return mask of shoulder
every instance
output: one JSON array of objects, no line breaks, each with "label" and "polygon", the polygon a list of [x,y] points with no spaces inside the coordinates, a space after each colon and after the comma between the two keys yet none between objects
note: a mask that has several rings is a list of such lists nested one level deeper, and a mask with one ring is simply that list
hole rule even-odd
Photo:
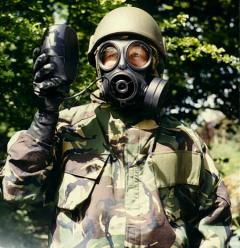
[{"label": "shoulder", "polygon": [[86,119],[90,118],[94,118],[96,116],[95,111],[97,107],[98,109],[99,104],[93,103],[88,103],[90,104],[86,104],[74,107],[67,109],[62,110],[59,115],[59,120],[58,127],[60,126],[71,125],[71,126],[75,125],[79,122]]},{"label": "shoulder", "polygon": [[198,152],[202,153],[202,150],[204,146],[204,143],[197,133],[196,131],[195,131],[185,123],[175,118],[170,115],[164,115],[159,122],[159,126],[160,130],[164,132],[164,131],[170,135],[175,137],[175,141],[177,145],[177,149],[182,150],[186,150],[191,151]]}]

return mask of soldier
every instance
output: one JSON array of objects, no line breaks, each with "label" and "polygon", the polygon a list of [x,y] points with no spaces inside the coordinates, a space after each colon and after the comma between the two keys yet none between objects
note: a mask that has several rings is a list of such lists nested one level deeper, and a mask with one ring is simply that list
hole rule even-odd
[{"label": "soldier", "polygon": [[49,247],[87,247],[91,248],[110,247],[195,247],[224,247],[229,236],[231,219],[229,199],[225,187],[205,145],[194,132],[162,111],[166,93],[167,83],[162,79],[163,67],[166,54],[161,33],[157,24],[151,16],[143,10],[129,6],[115,9],[107,14],[101,21],[90,41],[88,54],[90,64],[96,67],[97,73],[101,80],[98,84],[99,90],[91,95],[92,103],[64,110],[59,113],[59,106],[68,90],[67,82],[60,78],[52,78],[53,66],[48,62],[47,55],[43,53],[36,58],[34,90],[36,94],[43,102],[28,131],[21,131],[14,135],[8,144],[8,158],[3,171],[3,195],[6,200],[33,203],[45,201],[54,180],[59,183],[53,187],[56,192],[54,200],[56,204],[55,219],[49,239]]}]

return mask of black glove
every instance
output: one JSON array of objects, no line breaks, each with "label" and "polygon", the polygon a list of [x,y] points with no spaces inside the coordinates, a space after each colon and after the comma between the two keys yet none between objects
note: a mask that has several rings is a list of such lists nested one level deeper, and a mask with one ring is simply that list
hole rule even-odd
[{"label": "black glove", "polygon": [[69,90],[69,84],[67,84],[65,77],[57,76],[57,78],[54,74],[56,65],[51,61],[51,58],[44,53],[40,54],[40,50],[38,47],[34,52],[33,56],[37,57],[34,64],[33,68],[34,78],[33,86],[34,92],[37,97],[38,101],[38,107],[39,111],[35,115],[34,119],[28,131],[32,136],[48,144],[52,144],[53,140],[55,128],[58,120],[59,111],[59,107],[64,98],[67,94]]}]

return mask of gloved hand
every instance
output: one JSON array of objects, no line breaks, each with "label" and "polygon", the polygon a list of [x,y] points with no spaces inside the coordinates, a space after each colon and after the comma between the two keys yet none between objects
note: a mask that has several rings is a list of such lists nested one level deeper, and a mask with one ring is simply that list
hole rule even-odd
[{"label": "gloved hand", "polygon": [[40,54],[40,49],[38,48],[34,50],[33,55],[36,59],[33,68],[34,78],[33,85],[34,93],[37,97],[38,101],[38,107],[39,111],[35,115],[34,119],[28,131],[32,136],[48,144],[52,144],[55,128],[57,123],[59,112],[59,106],[67,94],[69,90],[69,86],[67,83],[65,78],[58,75],[57,78],[54,74],[56,68],[56,64],[52,63],[49,56],[44,53]]},{"label": "gloved hand", "polygon": [[69,86],[66,81],[66,78],[64,74],[59,74],[55,75],[56,67],[57,65],[53,63],[48,55],[44,53],[40,54],[40,48],[35,48],[32,56],[36,58],[33,68],[34,78],[33,87],[35,95],[38,96],[39,104],[38,108],[42,111],[53,112],[58,112],[59,105],[60,105],[64,98],[67,94],[69,90]]}]

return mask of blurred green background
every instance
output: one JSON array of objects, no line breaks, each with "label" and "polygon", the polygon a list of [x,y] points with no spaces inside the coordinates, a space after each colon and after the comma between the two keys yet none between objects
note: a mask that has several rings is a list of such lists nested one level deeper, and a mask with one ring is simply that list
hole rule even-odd
[{"label": "blurred green background", "polygon": [[[232,202],[233,220],[233,230],[240,227],[240,139],[239,118],[240,114],[239,79],[240,62],[239,57],[239,0],[191,0],[187,1],[173,0],[164,1],[160,0],[100,0],[96,1],[78,0],[63,0],[59,1],[47,0],[5,0],[0,2],[0,147],[0,166],[3,166],[6,158],[6,144],[15,131],[28,128],[34,113],[34,96],[32,92],[32,52],[34,48],[40,45],[42,35],[44,31],[50,24],[66,22],[77,31],[80,50],[80,63],[78,76],[76,82],[72,86],[70,94],[73,94],[83,89],[95,79],[95,70],[88,64],[86,54],[88,47],[88,41],[100,19],[111,9],[129,4],[143,8],[153,15],[161,28],[166,41],[168,53],[167,69],[165,75],[171,83],[171,93],[168,104],[171,113],[196,129],[210,147],[215,161],[228,187]],[[0,248],[23,248],[47,247],[47,232],[52,210],[51,206],[43,208],[31,208],[27,206],[17,207],[6,203],[0,200]],[[86,103],[89,99],[89,94],[86,94],[71,105]],[[239,247],[233,243],[232,247]]]}]

